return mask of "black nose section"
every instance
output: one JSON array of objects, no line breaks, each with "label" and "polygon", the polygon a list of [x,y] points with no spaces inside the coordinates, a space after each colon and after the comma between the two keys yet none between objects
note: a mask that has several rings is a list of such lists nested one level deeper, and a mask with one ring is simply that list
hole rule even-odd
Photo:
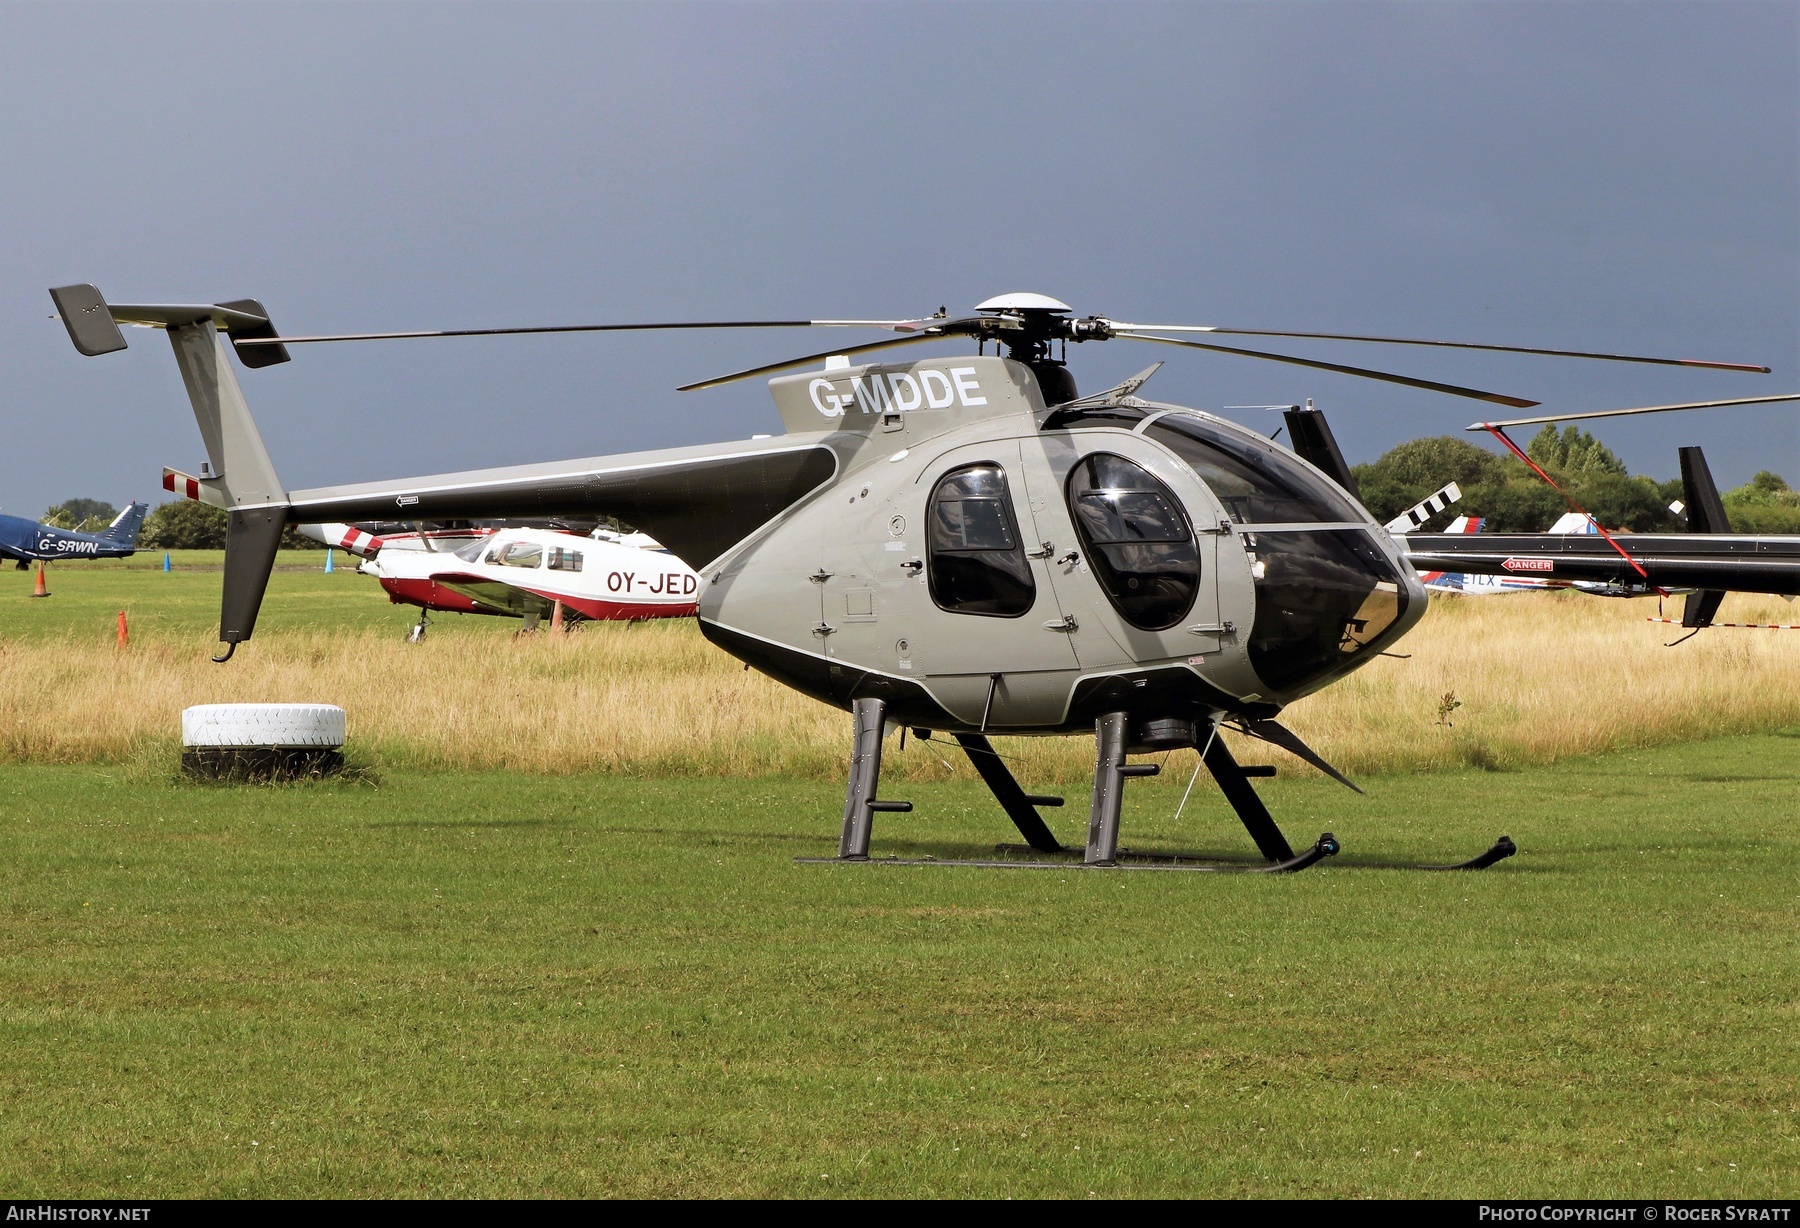
[{"label": "black nose section", "polygon": [[1310,690],[1352,668],[1363,654],[1381,649],[1405,614],[1411,599],[1409,588],[1395,565],[1367,531],[1354,529],[1246,533],[1256,591],[1256,612],[1248,647],[1251,664],[1265,684],[1278,693]]}]

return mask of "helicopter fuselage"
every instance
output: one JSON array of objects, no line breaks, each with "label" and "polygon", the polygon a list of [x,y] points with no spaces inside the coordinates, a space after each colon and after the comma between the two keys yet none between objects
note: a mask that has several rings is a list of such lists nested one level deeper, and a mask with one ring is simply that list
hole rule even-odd
[{"label": "helicopter fuselage", "polygon": [[1089,733],[1102,713],[1130,712],[1134,746],[1190,745],[1197,727],[1226,715],[1264,717],[1369,660],[1421,618],[1428,596],[1388,535],[1353,498],[1298,456],[1233,423],[1198,411],[1126,398],[1046,408],[1028,367],[1003,358],[965,358],[792,376],[770,384],[794,445],[812,441],[837,458],[836,475],[702,571],[701,629],[719,647],[790,686],[837,706],[879,696],[892,722],[935,730],[1019,734]]}]

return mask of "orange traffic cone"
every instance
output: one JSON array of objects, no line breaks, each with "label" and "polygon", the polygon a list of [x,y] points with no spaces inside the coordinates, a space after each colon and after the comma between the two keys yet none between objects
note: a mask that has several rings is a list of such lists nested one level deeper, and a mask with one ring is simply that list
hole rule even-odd
[{"label": "orange traffic cone", "polygon": [[31,596],[35,598],[48,598],[51,594],[47,588],[44,564],[40,560],[37,572],[34,591]]},{"label": "orange traffic cone", "polygon": [[121,610],[118,615],[117,624],[117,646],[122,649],[128,647],[128,637],[127,616],[125,611]]},{"label": "orange traffic cone", "polygon": [[560,633],[564,629],[563,606],[561,600],[556,600],[553,609],[551,624],[551,632]]}]

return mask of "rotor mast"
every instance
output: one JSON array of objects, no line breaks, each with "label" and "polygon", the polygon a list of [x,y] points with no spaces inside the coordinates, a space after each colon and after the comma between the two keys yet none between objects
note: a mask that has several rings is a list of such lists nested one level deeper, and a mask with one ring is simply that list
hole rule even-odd
[{"label": "rotor mast", "polygon": [[977,313],[994,316],[1012,326],[995,330],[996,343],[1005,347],[1005,356],[1028,367],[1037,379],[1046,405],[1054,405],[1073,400],[1078,396],[1077,386],[1064,361],[1055,354],[1053,343],[1059,339],[1065,343],[1072,333],[1069,317],[1074,309],[1057,300],[1037,293],[1017,292],[991,298],[976,306]]}]

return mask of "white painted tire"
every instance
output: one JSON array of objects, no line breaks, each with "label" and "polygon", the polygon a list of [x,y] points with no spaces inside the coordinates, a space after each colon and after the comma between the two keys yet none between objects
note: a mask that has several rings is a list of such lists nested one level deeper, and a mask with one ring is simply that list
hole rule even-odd
[{"label": "white painted tire", "polygon": [[292,748],[340,748],[345,742],[346,722],[343,708],[329,705],[291,703],[287,704],[218,704],[189,707],[182,712],[182,743],[185,748],[212,747]]}]

